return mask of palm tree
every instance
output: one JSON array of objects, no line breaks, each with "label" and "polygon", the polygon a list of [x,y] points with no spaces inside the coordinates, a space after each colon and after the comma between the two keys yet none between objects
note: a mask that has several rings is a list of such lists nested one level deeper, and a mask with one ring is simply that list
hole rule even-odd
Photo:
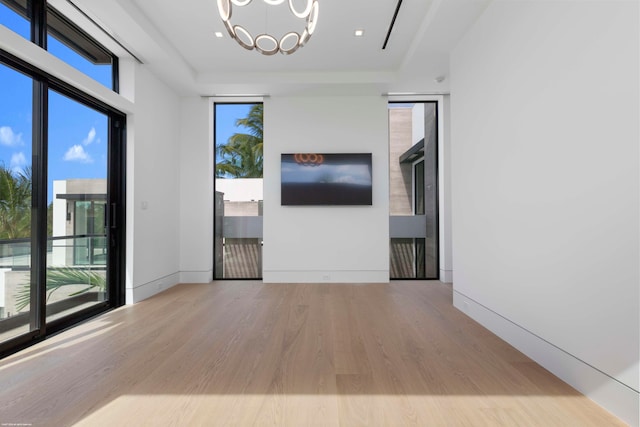
[{"label": "palm tree", "polygon": [[32,180],[31,167],[27,167],[22,172],[17,172],[0,165],[0,239],[16,239],[29,237],[31,233],[31,194]]},{"label": "palm tree", "polygon": [[216,164],[216,178],[222,178],[229,176],[235,178],[262,178],[263,174],[263,104],[255,104],[251,108],[247,117],[236,120],[235,125],[247,128],[248,133],[237,133],[231,136],[226,144],[222,144],[217,147],[217,153],[223,159]]}]

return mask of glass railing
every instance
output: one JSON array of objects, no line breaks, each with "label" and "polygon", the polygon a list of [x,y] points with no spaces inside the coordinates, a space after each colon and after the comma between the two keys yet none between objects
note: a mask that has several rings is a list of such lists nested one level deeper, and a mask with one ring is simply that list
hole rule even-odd
[{"label": "glass railing", "polygon": [[0,269],[13,268],[29,268],[30,266],[31,241],[28,239],[20,239],[0,240]]},{"label": "glass railing", "polygon": [[[25,239],[14,239],[0,240],[0,342],[10,339],[29,332],[31,325],[29,310],[31,271],[31,239]],[[18,300],[27,301],[26,305],[19,304]]]},{"label": "glass railing", "polygon": [[[106,280],[107,238],[103,235],[83,235],[79,236],[48,238],[47,253],[47,320],[67,314],[106,300]],[[25,332],[30,322],[29,318],[31,287],[31,243],[29,239],[0,240],[0,338]]]},{"label": "glass railing", "polygon": [[106,265],[107,255],[107,243],[106,236],[102,235],[75,235],[77,236],[49,238],[47,265],[53,267],[62,265],[67,266],[102,266]]},{"label": "glass railing", "polygon": [[106,289],[106,264],[107,256],[106,235],[77,235],[66,237],[51,237],[51,250],[47,255],[47,300],[46,317],[48,321],[79,311],[90,306],[107,300]]},{"label": "glass railing", "polygon": [[[262,213],[263,209],[262,200],[223,200],[223,193],[216,191],[216,198],[215,249],[215,279],[256,279],[262,277],[262,262],[263,230]],[[251,183],[250,180],[239,180],[233,180],[235,184],[244,184]]]}]

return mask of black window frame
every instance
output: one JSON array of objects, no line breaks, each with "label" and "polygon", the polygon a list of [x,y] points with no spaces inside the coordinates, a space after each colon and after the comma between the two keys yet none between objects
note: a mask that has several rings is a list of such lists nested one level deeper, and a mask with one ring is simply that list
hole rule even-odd
[{"label": "black window frame", "polygon": [[[217,247],[216,242],[216,232],[222,227],[222,223],[217,220],[216,215],[216,171],[217,157],[218,155],[216,133],[218,118],[216,112],[216,107],[219,105],[235,105],[239,104],[244,105],[253,105],[260,104],[264,106],[264,100],[256,101],[239,100],[237,101],[214,101],[213,104],[213,185],[213,226],[214,236],[212,244],[213,253],[212,276],[212,280],[240,281],[253,280],[263,280],[263,271],[261,268],[259,272],[259,277],[241,277],[217,278],[216,275],[219,271],[216,256],[216,251]],[[262,261],[264,242],[263,237],[260,240],[260,257]]]},{"label": "black window frame", "polygon": [[[440,280],[440,246],[441,242],[440,229],[440,178],[439,147],[438,142],[441,129],[438,127],[441,105],[440,101],[434,100],[426,100],[417,98],[413,100],[395,100],[387,102],[387,109],[390,105],[397,104],[428,104],[434,106],[434,137],[435,145],[433,146],[435,159],[434,170],[435,181],[434,179],[435,193],[434,197],[435,211],[433,217],[434,222],[435,236],[433,236],[434,242],[436,249],[435,254],[436,276],[414,277],[390,277],[391,281]],[[412,161],[412,177],[415,172],[414,166],[418,161],[420,157],[409,157],[403,161]],[[415,215],[416,207],[415,187],[412,191],[412,208]],[[424,163],[423,175],[427,175],[427,162]],[[426,216],[427,200],[424,195],[424,207]],[[414,253],[417,259],[418,251],[417,244]],[[420,238],[426,245],[426,238]],[[421,155],[424,162],[424,154]],[[391,264],[389,271],[391,275]],[[414,243],[418,238],[414,238]]]}]

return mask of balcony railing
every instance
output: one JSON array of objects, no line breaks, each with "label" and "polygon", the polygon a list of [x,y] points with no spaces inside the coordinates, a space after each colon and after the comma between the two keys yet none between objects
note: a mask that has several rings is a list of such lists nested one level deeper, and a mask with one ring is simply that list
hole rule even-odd
[{"label": "balcony railing", "polygon": [[[61,270],[69,275],[70,282],[54,291],[48,287],[47,294],[47,314],[51,313],[50,304],[66,300],[78,302],[84,298],[74,298],[84,293],[87,286],[74,272],[87,272],[102,277],[102,284],[106,273],[107,249],[107,239],[105,235],[73,235],[75,236],[49,237],[47,244],[47,270]],[[22,301],[26,292],[28,296],[31,279],[31,239],[8,239],[0,240],[0,320],[23,314],[29,310]],[[0,327],[0,334],[7,328],[3,321]],[[100,290],[94,287],[91,292]],[[76,284],[74,280],[81,282]]]}]

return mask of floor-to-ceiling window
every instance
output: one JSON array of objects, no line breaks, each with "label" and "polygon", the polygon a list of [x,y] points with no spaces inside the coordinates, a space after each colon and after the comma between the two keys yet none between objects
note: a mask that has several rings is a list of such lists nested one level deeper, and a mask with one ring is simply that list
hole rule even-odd
[{"label": "floor-to-ceiling window", "polygon": [[390,173],[390,274],[392,279],[438,279],[438,221],[437,166],[438,162],[437,147],[437,102],[416,102],[412,103],[389,103]]},{"label": "floor-to-ceiling window", "polygon": [[262,213],[263,189],[263,103],[242,104],[215,103],[215,147],[214,266],[214,278],[219,279],[253,279],[262,277]]},{"label": "floor-to-ceiling window", "polygon": [[[124,229],[124,140],[125,119],[122,114],[78,89],[49,75],[26,61],[0,50],[0,208],[0,355],[5,355],[91,316],[123,303]],[[41,0],[0,0],[0,23],[39,46],[72,65],[109,88],[117,89],[117,59],[105,49]]]}]

